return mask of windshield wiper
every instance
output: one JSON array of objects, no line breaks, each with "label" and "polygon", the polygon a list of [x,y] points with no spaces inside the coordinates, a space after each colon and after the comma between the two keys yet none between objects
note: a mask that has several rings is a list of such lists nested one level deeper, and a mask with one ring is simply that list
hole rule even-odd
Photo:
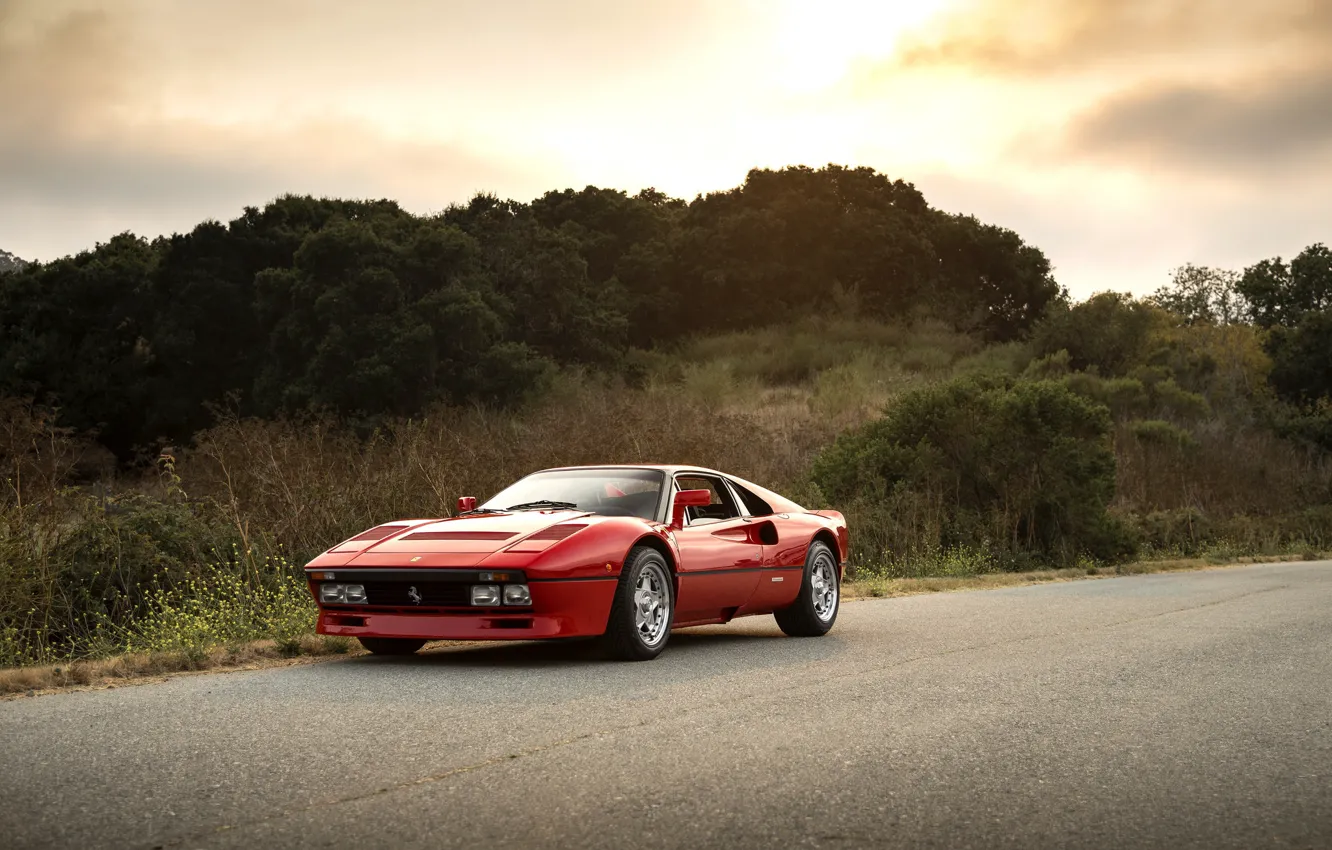
[{"label": "windshield wiper", "polygon": [[538,508],[554,508],[577,509],[579,505],[571,502],[543,499],[511,505],[507,510],[511,511]]},{"label": "windshield wiper", "polygon": [[506,511],[502,509],[480,507],[458,514],[458,516],[466,516],[474,514],[492,514],[505,513]]}]

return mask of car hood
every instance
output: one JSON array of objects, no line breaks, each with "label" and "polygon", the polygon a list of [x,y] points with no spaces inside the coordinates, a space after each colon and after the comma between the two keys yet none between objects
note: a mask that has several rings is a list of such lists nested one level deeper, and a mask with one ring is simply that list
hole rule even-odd
[{"label": "car hood", "polygon": [[483,514],[439,520],[402,523],[401,528],[376,541],[358,541],[354,538],[332,549],[328,554],[348,554],[345,566],[432,566],[445,564],[462,566],[474,564],[494,553],[506,549],[536,552],[605,518],[578,510],[543,510],[498,514]]}]

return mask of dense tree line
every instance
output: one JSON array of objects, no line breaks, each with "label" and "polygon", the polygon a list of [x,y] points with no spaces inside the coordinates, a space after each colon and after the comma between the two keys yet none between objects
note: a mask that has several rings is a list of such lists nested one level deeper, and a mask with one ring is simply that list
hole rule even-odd
[{"label": "dense tree line", "polygon": [[866,168],[753,170],[742,186],[685,202],[648,189],[636,195],[596,187],[550,192],[528,204],[482,195],[431,217],[414,216],[390,201],[354,201],[287,196],[225,224],[207,221],[190,232],[148,241],[126,233],[83,253],[0,277],[0,395],[27,397],[58,407],[66,425],[93,432],[122,458],[161,439],[182,441],[210,422],[217,404],[264,417],[319,408],[358,420],[413,413],[434,402],[507,404],[522,399],[551,369],[570,364],[609,365],[630,347],[646,347],[695,333],[762,325],[833,308],[887,319],[924,308],[998,341],[1019,337],[1062,295],[1044,255],[1010,231],[932,209],[914,186]]},{"label": "dense tree line", "polygon": [[1154,295],[1153,301],[1191,324],[1251,324],[1261,331],[1264,349],[1272,361],[1267,383],[1284,406],[1277,407],[1273,423],[1290,436],[1301,437],[1332,451],[1332,251],[1323,243],[1309,246],[1288,262],[1279,257],[1261,261],[1239,272],[1191,266],[1178,270],[1170,286],[1164,287]]}]

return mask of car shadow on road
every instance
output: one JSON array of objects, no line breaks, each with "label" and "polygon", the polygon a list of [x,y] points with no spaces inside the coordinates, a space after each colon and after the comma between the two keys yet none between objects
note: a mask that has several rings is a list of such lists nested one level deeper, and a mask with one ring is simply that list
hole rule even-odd
[{"label": "car shadow on road", "polygon": [[[619,666],[625,663],[608,657],[596,639],[581,638],[543,641],[476,643],[428,648],[412,657],[364,656],[347,660],[348,664],[370,667],[461,668],[488,669],[506,668],[549,669],[603,665]],[[809,661],[838,651],[842,643],[833,635],[816,640],[790,638],[778,632],[766,633],[702,630],[672,632],[667,648],[653,664],[676,666],[670,662],[692,665],[702,661],[712,666],[735,666],[751,669],[757,664],[783,664]]]},{"label": "car shadow on road", "polygon": [[294,668],[292,675],[309,677],[312,687],[335,686],[343,699],[412,704],[426,697],[435,706],[471,706],[484,703],[547,704],[603,697],[617,699],[653,698],[664,687],[680,686],[699,687],[709,681],[733,681],[752,676],[779,676],[785,668],[809,665],[852,652],[854,642],[835,632],[819,639],[788,638],[773,627],[745,624],[741,626],[713,626],[673,633],[663,654],[651,662],[635,663],[608,659],[595,639],[457,644],[428,648],[413,656],[358,656],[333,664]]}]

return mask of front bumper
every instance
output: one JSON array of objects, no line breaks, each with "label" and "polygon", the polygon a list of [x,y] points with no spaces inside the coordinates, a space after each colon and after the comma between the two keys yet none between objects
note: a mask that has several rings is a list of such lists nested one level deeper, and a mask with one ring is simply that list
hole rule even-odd
[{"label": "front bumper", "polygon": [[320,634],[365,637],[471,640],[516,640],[600,635],[605,632],[618,577],[608,576],[604,578],[573,580],[553,580],[527,579],[533,600],[531,608],[513,609],[487,608],[385,609],[374,606],[321,605],[317,629]]}]

